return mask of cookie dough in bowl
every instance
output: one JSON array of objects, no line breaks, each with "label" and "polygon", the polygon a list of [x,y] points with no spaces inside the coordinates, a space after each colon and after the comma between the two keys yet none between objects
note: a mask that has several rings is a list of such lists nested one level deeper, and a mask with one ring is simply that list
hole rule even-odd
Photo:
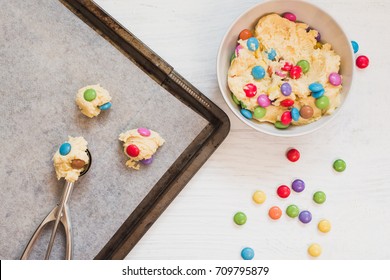
[{"label": "cookie dough in bowl", "polygon": [[82,137],[73,137],[69,136],[68,141],[62,144],[56,152],[53,157],[54,165],[56,173],[58,180],[62,178],[69,182],[74,182],[79,179],[80,174],[89,163],[89,158],[87,152],[87,141]]},{"label": "cookie dough in bowl", "polygon": [[76,97],[76,103],[84,115],[90,118],[92,118],[99,115],[102,110],[108,110],[111,106],[111,97],[108,91],[102,87],[98,84],[96,85],[89,85],[78,90]]},{"label": "cookie dough in bowl", "polygon": [[146,128],[139,128],[137,129],[133,129],[120,134],[119,136],[119,140],[124,142],[123,146],[125,155],[129,156],[129,160],[125,163],[129,167],[138,170],[140,167],[140,163],[147,165],[151,164],[153,160],[153,156],[156,152],[158,148],[164,144],[165,140],[156,132]]}]

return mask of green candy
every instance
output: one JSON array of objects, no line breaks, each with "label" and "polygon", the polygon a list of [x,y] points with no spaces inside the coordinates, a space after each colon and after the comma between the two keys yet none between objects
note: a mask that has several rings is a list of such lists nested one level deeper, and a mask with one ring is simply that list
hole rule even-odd
[{"label": "green candy", "polygon": [[96,97],[96,91],[93,89],[88,89],[84,91],[84,98],[85,100],[90,102],[94,100]]},{"label": "green candy", "polygon": [[240,105],[242,109],[246,109],[247,108],[246,104],[245,104],[241,101],[240,100]]},{"label": "green candy", "polygon": [[310,67],[310,65],[308,61],[304,60],[300,60],[299,62],[298,60],[297,66],[300,66],[302,70],[303,73],[307,73],[309,71]]},{"label": "green candy", "polygon": [[346,165],[345,161],[341,159],[337,159],[333,164],[333,166],[334,170],[338,172],[342,172],[346,169]]},{"label": "green candy", "polygon": [[236,57],[235,53],[233,53],[230,59],[230,62],[231,64]]},{"label": "green candy", "polygon": [[240,105],[240,102],[234,94],[232,93],[231,95],[233,100],[235,104]]},{"label": "green candy", "polygon": [[318,203],[316,204],[321,204],[325,202],[326,200],[326,195],[325,193],[321,191],[318,191],[314,193],[313,198],[314,202]]},{"label": "green candy", "polygon": [[295,205],[289,205],[286,210],[286,214],[290,217],[292,218],[296,218],[299,214],[299,208]]},{"label": "green candy", "polygon": [[321,97],[317,99],[316,99],[315,103],[316,107],[322,110],[323,109],[324,109],[328,108],[330,101],[329,103],[329,98],[327,96],[323,96]]},{"label": "green candy", "polygon": [[281,122],[280,121],[276,121],[274,125],[275,125],[276,128],[281,129],[285,129],[289,127],[289,125],[285,125]]},{"label": "green candy", "polygon": [[266,114],[266,109],[262,107],[259,106],[255,108],[254,111],[254,117],[258,119],[259,119],[263,118]]},{"label": "green candy", "polygon": [[242,225],[246,223],[247,219],[246,215],[242,212],[237,212],[234,216],[234,222],[238,225]]}]

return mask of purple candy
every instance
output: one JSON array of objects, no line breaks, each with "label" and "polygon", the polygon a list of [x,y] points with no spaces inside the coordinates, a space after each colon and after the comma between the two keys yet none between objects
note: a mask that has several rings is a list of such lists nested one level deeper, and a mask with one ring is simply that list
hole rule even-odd
[{"label": "purple candy", "polygon": [[142,164],[147,165],[151,164],[153,161],[153,157],[148,158],[150,159],[144,159],[140,161]]},{"label": "purple candy", "polygon": [[257,99],[257,103],[262,107],[268,107],[271,103],[270,99],[269,98],[266,94],[260,94]]},{"label": "purple candy", "polygon": [[341,76],[337,73],[334,72],[330,74],[328,79],[329,79],[330,84],[332,84],[334,86],[339,86],[341,83]]},{"label": "purple candy", "polygon": [[[317,33],[318,33],[316,37],[315,38],[318,43],[321,39],[321,35],[319,31],[317,29]],[[308,32],[311,30],[315,30],[313,28],[309,27],[305,30]]]},{"label": "purple candy", "polygon": [[310,212],[306,210],[302,211],[301,211],[299,215],[299,220],[303,223],[307,224],[308,223],[312,220],[312,216]]},{"label": "purple candy", "polygon": [[286,82],[282,84],[281,87],[281,91],[284,96],[288,96],[292,93],[292,89],[290,84]]},{"label": "purple candy", "polygon": [[149,129],[145,128],[138,128],[138,130],[137,130],[139,134],[145,137],[147,137],[151,135],[151,133]]},{"label": "purple candy", "polygon": [[292,182],[292,189],[296,192],[301,192],[305,189],[305,185],[304,181],[300,179],[297,179]]}]

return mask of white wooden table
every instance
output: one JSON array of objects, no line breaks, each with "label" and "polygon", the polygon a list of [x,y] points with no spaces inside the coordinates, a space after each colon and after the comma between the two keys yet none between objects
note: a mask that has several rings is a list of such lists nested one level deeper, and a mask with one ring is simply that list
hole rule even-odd
[{"label": "white wooden table", "polygon": [[[370,65],[366,70],[356,70],[352,93],[341,115],[322,130],[305,136],[285,139],[266,135],[252,130],[239,121],[228,109],[218,88],[216,77],[216,58],[219,45],[225,32],[236,17],[259,1],[215,0],[182,1],[178,0],[95,0],[103,8],[156,52],[228,114],[232,123],[230,135],[130,253],[126,259],[240,259],[240,251],[245,245],[255,249],[255,259],[308,259],[307,246],[314,241],[322,245],[323,251],[320,259],[390,259],[390,113],[389,48],[390,2],[386,0],[310,0],[332,15],[341,25],[352,40],[356,40],[360,45],[360,53],[370,57]],[[279,205],[283,210],[290,202],[312,211],[313,221],[306,226],[284,215],[279,221],[271,221],[266,214],[270,206]],[[276,197],[275,190],[281,184],[290,184],[294,178],[302,178],[306,183],[306,190],[298,195],[293,193],[286,202]],[[326,235],[317,232],[317,223],[322,217],[332,221],[332,231]],[[301,151],[301,159],[295,163],[288,162],[284,155],[288,147],[294,147]],[[255,205],[251,199],[252,193],[258,189],[265,191],[269,197],[263,205]],[[317,190],[323,190],[327,195],[326,204],[319,206],[314,204],[310,196]],[[231,220],[236,211],[244,211],[248,217],[247,223],[239,228]],[[336,173],[332,168],[333,161],[340,157],[348,163],[344,173]]]}]

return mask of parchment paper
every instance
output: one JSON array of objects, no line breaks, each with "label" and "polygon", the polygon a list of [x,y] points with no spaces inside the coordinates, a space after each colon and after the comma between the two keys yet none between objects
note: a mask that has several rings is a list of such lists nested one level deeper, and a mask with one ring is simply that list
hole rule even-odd
[{"label": "parchment paper", "polygon": [[[93,161],[90,171],[76,182],[75,188],[70,200],[70,207],[74,241],[74,259],[91,259],[96,255],[169,167],[206,125],[207,121],[178,100],[151,79],[108,42],[83,22],[59,2],[52,0],[0,0],[0,113],[0,173],[1,185],[0,208],[1,233],[0,240],[0,259],[18,259],[36,228],[60,199],[64,182],[56,179],[51,157],[62,143],[67,140],[67,136],[83,136],[88,142]],[[167,142],[157,151],[153,165],[143,167],[138,171],[128,169],[125,165],[126,157],[123,152],[122,144],[117,138],[121,132],[137,127],[147,127],[160,133]],[[77,90],[86,85],[99,83],[112,94],[112,108],[92,120],[81,114],[74,101]],[[39,242],[31,258],[43,258],[49,236],[45,234]],[[63,238],[60,234],[51,258],[64,258]]]}]

